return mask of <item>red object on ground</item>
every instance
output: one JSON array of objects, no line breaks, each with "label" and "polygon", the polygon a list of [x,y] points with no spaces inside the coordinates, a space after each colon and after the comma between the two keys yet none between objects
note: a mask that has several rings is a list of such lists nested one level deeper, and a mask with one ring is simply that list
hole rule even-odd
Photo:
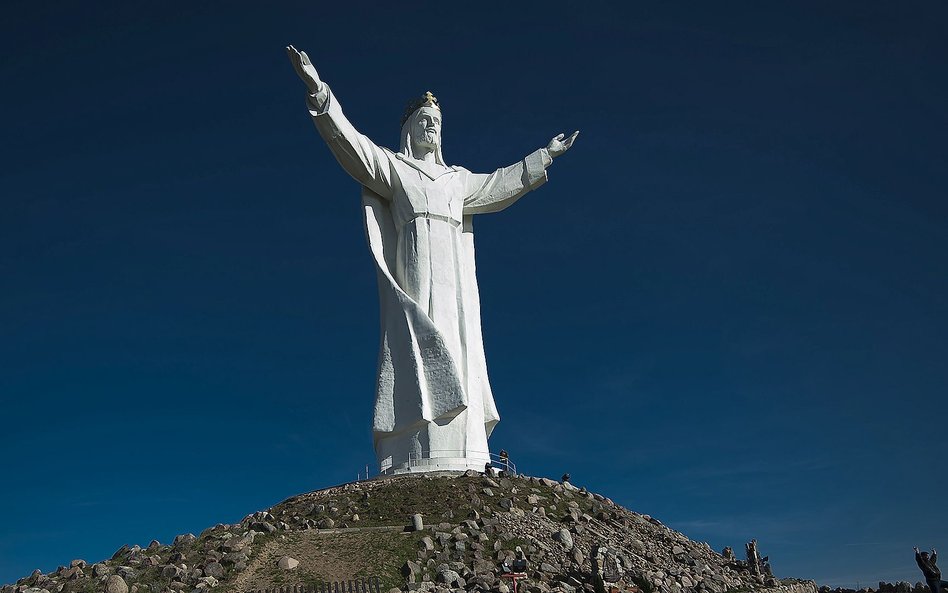
[{"label": "red object on ground", "polygon": [[508,578],[512,579],[513,583],[513,593],[517,593],[517,579],[522,579],[527,577],[527,573],[504,573],[500,574],[501,578]]}]

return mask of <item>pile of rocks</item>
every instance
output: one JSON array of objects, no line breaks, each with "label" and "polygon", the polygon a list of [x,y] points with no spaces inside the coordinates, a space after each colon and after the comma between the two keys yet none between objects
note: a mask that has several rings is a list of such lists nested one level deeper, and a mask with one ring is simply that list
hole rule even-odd
[{"label": "pile of rocks", "polygon": [[153,540],[145,549],[140,546],[123,546],[109,559],[90,565],[83,560],[73,560],[68,567],[62,566],[47,575],[36,569],[31,576],[1,588],[0,593],[53,593],[92,592],[119,593],[172,592],[183,591],[205,593],[217,589],[222,581],[244,569],[256,537],[262,534],[253,530],[245,530],[238,526],[218,525],[202,533],[199,538],[190,533],[177,536],[171,545],[165,545]]},{"label": "pile of rocks", "polygon": [[495,501],[501,512],[492,512],[489,505],[456,524],[444,523],[428,528],[431,534],[421,538],[416,560],[407,562],[403,568],[409,590],[429,591],[444,587],[505,593],[508,588],[502,577],[504,563],[509,567],[514,561],[513,547],[520,546],[528,561],[528,592],[539,593],[555,590],[571,593],[580,587],[595,591],[597,582],[624,590],[657,591],[664,593],[700,592],[723,593],[728,590],[762,588],[766,585],[765,577],[754,574],[739,562],[726,560],[705,544],[693,542],[653,518],[628,511],[602,496],[546,479],[530,478],[516,481],[482,478],[484,485],[478,494]]},{"label": "pile of rocks", "polygon": [[[395,590],[443,593],[454,591],[509,593],[511,581],[503,576],[513,564],[518,548],[527,562],[526,577],[518,589],[527,593],[632,591],[638,593],[722,593],[772,588],[787,593],[816,593],[816,586],[809,581],[779,583],[728,554],[718,554],[706,544],[692,541],[653,518],[624,509],[604,496],[545,478],[492,478],[471,471],[461,476],[410,475],[358,482],[293,497],[269,509],[249,515],[237,524],[215,526],[198,535],[180,535],[169,545],[123,546],[110,559],[91,565],[79,559],[47,575],[38,571],[14,584],[0,588],[0,593],[174,593],[212,593],[245,591],[265,571],[293,571],[299,563],[293,558],[277,560],[263,553],[269,542],[374,530],[412,531],[413,547],[402,563]],[[379,574],[391,567],[365,566],[363,574]]]}]

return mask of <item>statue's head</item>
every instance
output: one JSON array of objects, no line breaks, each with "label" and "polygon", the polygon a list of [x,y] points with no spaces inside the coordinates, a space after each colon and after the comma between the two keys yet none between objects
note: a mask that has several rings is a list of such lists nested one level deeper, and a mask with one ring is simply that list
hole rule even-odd
[{"label": "statue's head", "polygon": [[436,97],[429,91],[423,97],[410,103],[402,119],[400,152],[413,158],[421,152],[434,151],[436,160],[439,164],[445,165],[441,152],[441,110]]},{"label": "statue's head", "polygon": [[929,553],[924,551],[920,553],[920,554],[923,559],[927,559],[929,557]]},{"label": "statue's head", "polygon": [[437,149],[441,143],[441,114],[440,109],[431,107],[422,107],[414,112],[410,122],[409,133],[413,148],[420,147],[430,149]]}]

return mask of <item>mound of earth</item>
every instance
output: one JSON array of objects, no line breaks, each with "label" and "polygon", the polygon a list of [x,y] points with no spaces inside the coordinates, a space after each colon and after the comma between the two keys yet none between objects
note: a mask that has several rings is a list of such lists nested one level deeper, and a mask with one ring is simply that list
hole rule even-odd
[{"label": "mound of earth", "polygon": [[737,593],[766,590],[784,593],[816,593],[815,583],[791,579],[777,581],[744,562],[715,553],[706,543],[694,542],[651,517],[627,510],[601,495],[543,478],[521,477],[492,478],[471,472],[460,475],[415,474],[371,479],[294,496],[269,509],[251,514],[234,525],[217,525],[196,535],[178,535],[170,545],[123,546],[109,559],[93,564],[78,559],[47,575],[38,571],[14,584],[0,588],[0,593],[196,593],[280,591],[309,593],[328,583],[358,581],[371,577],[381,592],[412,591],[444,593],[451,591],[509,593],[513,582],[502,575],[517,567],[517,554],[526,562],[525,577],[517,583],[520,593],[631,591],[637,593]]}]

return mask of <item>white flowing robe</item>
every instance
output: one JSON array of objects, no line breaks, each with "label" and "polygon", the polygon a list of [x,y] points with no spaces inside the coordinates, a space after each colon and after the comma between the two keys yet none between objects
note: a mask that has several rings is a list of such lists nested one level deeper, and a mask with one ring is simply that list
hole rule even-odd
[{"label": "white flowing robe", "polygon": [[545,148],[534,152],[521,161],[490,174],[475,174],[463,168],[435,166],[380,147],[355,130],[327,86],[322,94],[310,97],[308,103],[315,126],[342,167],[363,186],[362,199],[368,243],[377,267],[380,297],[381,337],[373,430],[375,449],[382,467],[404,465],[410,452],[417,457],[455,457],[473,460],[467,466],[481,468],[488,457],[487,438],[499,419],[488,379],[482,340],[478,289],[475,275],[472,215],[500,211],[547,180],[545,169],[553,161]]}]

